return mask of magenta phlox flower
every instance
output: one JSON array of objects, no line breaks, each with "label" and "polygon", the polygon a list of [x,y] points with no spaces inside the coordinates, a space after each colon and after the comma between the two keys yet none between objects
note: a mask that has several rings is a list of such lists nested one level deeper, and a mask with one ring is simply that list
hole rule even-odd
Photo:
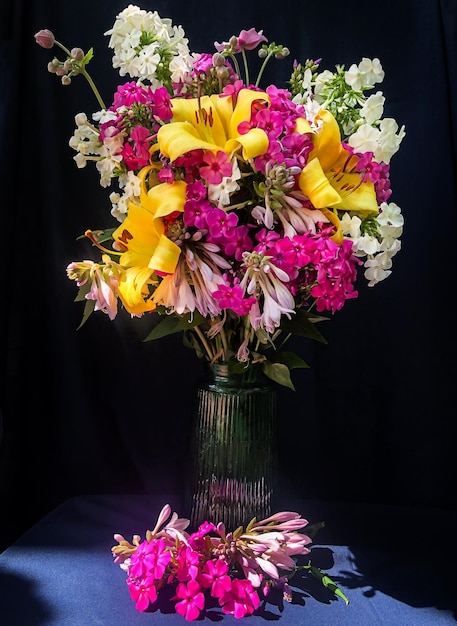
[{"label": "magenta phlox flower", "polygon": [[183,217],[185,225],[189,227],[194,227],[198,229],[203,229],[207,228],[207,217],[214,209],[210,203],[205,199],[200,200],[191,198],[186,201],[184,208],[184,212]]},{"label": "magenta phlox flower", "polygon": [[199,575],[201,564],[201,554],[186,544],[179,547],[177,555],[177,566],[176,577],[178,581],[183,582],[190,580],[195,580]]},{"label": "magenta phlox flower", "polygon": [[253,250],[253,244],[249,234],[249,228],[245,225],[241,225],[236,227],[230,237],[226,237],[223,245],[225,253],[228,257],[232,257],[241,262],[244,252]]},{"label": "magenta phlox flower", "polygon": [[254,165],[256,169],[264,173],[265,173],[267,163],[272,161],[279,165],[285,163],[285,158],[283,152],[281,143],[275,139],[270,139],[267,151],[263,154],[259,156],[254,159]]},{"label": "magenta phlox flower", "polygon": [[229,309],[241,316],[247,315],[252,307],[256,302],[256,297],[243,298],[243,291],[238,283],[232,286],[221,284],[218,290],[212,293],[213,297],[217,300],[218,304],[221,309]]},{"label": "magenta phlox flower", "polygon": [[236,618],[241,618],[247,615],[251,615],[260,605],[260,599],[258,594],[248,580],[234,579],[232,582],[231,590],[220,599],[222,610],[225,614],[232,614]]},{"label": "magenta phlox flower", "polygon": [[213,55],[209,53],[199,53],[193,62],[191,76],[196,78],[200,74],[207,74],[207,72],[213,68]]},{"label": "magenta phlox flower", "polygon": [[340,246],[334,243],[331,239],[326,239],[326,248],[322,252],[321,261],[317,269],[318,271],[317,278],[318,284],[312,287],[311,294],[316,300],[316,308],[318,312],[327,310],[335,312],[343,307],[346,300],[358,297],[358,293],[353,286],[357,277],[356,266],[362,262],[353,255],[353,245],[351,240],[344,240]]},{"label": "magenta phlox flower", "polygon": [[157,177],[160,182],[171,184],[175,180],[175,176],[173,171],[171,167],[164,166],[162,169],[157,172]]},{"label": "magenta phlox flower", "polygon": [[145,103],[151,98],[150,89],[145,88],[134,81],[129,82],[118,86],[113,98],[113,105],[109,108],[116,111],[121,107],[130,107],[134,102]]},{"label": "magenta phlox flower", "polygon": [[212,210],[207,212],[206,219],[210,234],[213,240],[217,241],[222,238],[229,239],[235,235],[235,228],[238,222],[238,217],[234,211],[226,212],[224,210],[214,207]]},{"label": "magenta phlox flower", "polygon": [[[162,575],[166,565],[170,559],[170,554],[167,555],[165,564],[159,570],[157,576],[155,572],[158,560],[158,546],[156,541],[151,541],[151,542],[144,540],[138,547],[136,551],[132,554],[129,569],[129,574],[133,577],[142,577],[151,572],[155,578],[160,578]],[[164,543],[162,539],[159,549],[164,550]]]},{"label": "magenta phlox flower", "polygon": [[225,152],[220,150],[215,154],[211,151],[205,151],[203,157],[203,163],[205,164],[200,167],[200,173],[201,177],[211,184],[217,185],[221,183],[223,178],[231,176],[232,172],[232,166]]},{"label": "magenta phlox flower", "polygon": [[135,603],[135,608],[139,611],[144,611],[157,600],[157,590],[155,581],[153,577],[149,575],[144,577],[133,577],[129,576],[127,583],[128,588],[131,598]]},{"label": "magenta phlox flower", "polygon": [[233,101],[233,106],[236,105],[238,93],[245,87],[243,81],[238,79],[233,82],[234,83],[229,84],[224,87],[220,97],[232,97]]},{"label": "magenta phlox flower", "polygon": [[206,561],[201,574],[200,579],[202,586],[211,589],[211,597],[220,598],[230,591],[232,585],[230,576],[228,574],[229,569],[227,563],[221,559],[215,559]]},{"label": "magenta phlox flower", "polygon": [[281,134],[283,130],[283,126],[282,117],[280,113],[267,108],[264,108],[257,112],[255,116],[255,126],[265,131],[269,138],[270,139],[277,139]]},{"label": "magenta phlox flower", "polygon": [[171,598],[173,600],[180,600],[176,603],[175,608],[176,612],[184,617],[188,621],[192,621],[198,618],[205,605],[205,599],[198,582],[191,580],[186,584],[184,583],[178,583],[176,591],[176,595]]},{"label": "magenta phlox flower", "polygon": [[207,196],[207,191],[205,186],[199,179],[190,183],[186,187],[186,199],[189,200],[193,199],[194,200],[204,200]]},{"label": "magenta phlox flower", "polygon": [[137,126],[130,132],[130,138],[131,142],[124,144],[122,155],[127,169],[132,170],[136,170],[143,167],[149,163],[149,150],[151,138],[149,130],[142,126]]},{"label": "magenta phlox flower", "polygon": [[376,198],[379,205],[380,205],[384,202],[387,202],[392,194],[389,177],[390,173],[390,164],[381,163],[380,166],[379,178],[374,185],[376,194]]},{"label": "magenta phlox flower", "polygon": [[292,132],[287,135],[281,140],[285,154],[285,164],[287,168],[295,167],[304,168],[307,163],[309,154],[313,148],[313,143],[311,138],[309,135],[296,132]]},{"label": "magenta phlox flower", "polygon": [[280,236],[280,234],[275,231],[263,228],[256,233],[255,237],[259,244],[255,246],[255,250],[259,252],[266,252]]},{"label": "magenta phlox flower", "polygon": [[297,276],[298,272],[296,268],[297,264],[297,254],[296,247],[291,239],[286,237],[276,240],[272,245],[268,254],[272,255],[273,264],[286,272],[290,280],[292,280]]},{"label": "magenta phlox flower", "polygon": [[173,118],[173,114],[171,104],[171,99],[170,95],[168,91],[165,87],[161,87],[153,91],[151,89],[151,104],[152,114],[156,117],[163,121],[167,121]]}]

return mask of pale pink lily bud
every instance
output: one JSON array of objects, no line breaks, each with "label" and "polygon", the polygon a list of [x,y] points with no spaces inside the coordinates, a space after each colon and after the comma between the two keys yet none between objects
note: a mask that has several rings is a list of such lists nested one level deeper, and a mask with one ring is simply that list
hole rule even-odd
[{"label": "pale pink lily bud", "polygon": [[161,527],[170,516],[172,511],[170,505],[166,503],[162,509],[160,513],[156,524],[153,531],[152,530],[152,535],[155,535]]},{"label": "pale pink lily bud", "polygon": [[300,517],[300,513],[288,511],[282,511],[284,512],[279,512],[269,517],[258,522],[258,525],[262,524],[262,525],[266,524],[270,522],[279,522],[288,521],[292,519],[296,519]]},{"label": "pale pink lily bud", "polygon": [[48,29],[42,29],[34,35],[37,44],[46,49],[50,49],[54,46],[55,38],[53,33]]}]

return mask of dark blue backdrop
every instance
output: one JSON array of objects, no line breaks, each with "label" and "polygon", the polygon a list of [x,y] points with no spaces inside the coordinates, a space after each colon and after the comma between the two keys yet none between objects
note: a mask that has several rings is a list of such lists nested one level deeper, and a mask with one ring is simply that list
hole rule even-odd
[{"label": "dark blue backdrop", "polygon": [[[456,509],[454,315],[450,303],[454,284],[455,249],[457,96],[457,3],[453,0],[408,0],[357,7],[335,0],[324,2],[233,2],[221,5],[205,0],[193,4],[147,0],[140,5],[183,25],[193,51],[211,51],[213,40],[223,41],[243,28],[263,28],[268,39],[289,46],[291,58],[270,65],[269,82],[285,82],[290,72],[290,60],[322,57],[324,68],[358,63],[363,56],[380,58],[387,76],[380,87],[388,99],[385,114],[406,125],[407,135],[391,166],[392,200],[401,207],[405,218],[402,251],[395,257],[393,275],[374,289],[361,288],[359,296],[322,328],[329,345],[293,344],[313,366],[293,374],[297,392],[281,391],[280,457],[283,489],[310,498]],[[181,492],[185,470],[191,392],[201,364],[177,337],[144,344],[150,321],[119,316],[114,323],[98,313],[78,332],[82,308],[73,302],[76,287],[64,275],[67,264],[91,254],[87,244],[75,238],[87,228],[106,227],[110,203],[94,169],[76,169],[68,143],[74,128],[74,113],[98,109],[82,77],[67,88],[45,70],[52,54],[36,46],[32,35],[46,26],[68,47],[95,48],[90,70],[107,102],[120,79],[112,64],[104,33],[127,3],[119,1],[4,0],[1,27],[0,119],[2,251],[0,325],[0,410],[4,421],[0,450],[1,546],[6,545],[65,497],[82,493],[116,493]]]}]

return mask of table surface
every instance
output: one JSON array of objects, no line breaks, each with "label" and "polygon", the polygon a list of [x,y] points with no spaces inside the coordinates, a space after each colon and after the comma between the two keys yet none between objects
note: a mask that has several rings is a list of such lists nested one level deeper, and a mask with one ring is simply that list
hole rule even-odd
[{"label": "table surface", "polygon": [[[312,523],[325,520],[326,525],[315,538],[311,554],[313,564],[325,570],[350,599],[348,606],[309,575],[293,576],[293,602],[283,604],[278,594],[245,621],[250,625],[278,621],[285,625],[364,626],[383,625],[410,626],[453,624],[457,623],[457,594],[454,571],[457,555],[451,551],[457,526],[457,513],[449,512],[302,500],[286,508],[299,512]],[[136,611],[125,584],[125,574],[113,561],[110,550],[115,531],[130,539],[134,533],[144,537],[145,529],[152,527],[161,508],[168,501],[179,514],[177,501],[170,497],[135,495],[87,495],[69,499],[44,518],[0,555],[0,623],[5,626],[121,626],[186,624],[185,619],[174,612],[173,605],[166,597],[161,597],[152,611],[143,613]],[[241,624],[233,616],[223,615],[219,607],[205,611],[196,623]]]}]

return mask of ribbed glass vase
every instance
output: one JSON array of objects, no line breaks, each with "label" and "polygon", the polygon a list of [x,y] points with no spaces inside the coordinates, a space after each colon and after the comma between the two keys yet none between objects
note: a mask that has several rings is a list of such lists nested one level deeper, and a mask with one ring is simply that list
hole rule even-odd
[{"label": "ribbed glass vase", "polygon": [[255,516],[259,520],[270,515],[277,470],[277,391],[274,384],[262,374],[260,367],[252,367],[244,374],[230,374],[226,364],[216,364],[208,368],[203,379],[198,383],[194,399],[191,447],[190,473],[187,494],[187,508],[190,515],[192,528],[197,529],[200,524],[207,520],[216,523],[223,521],[228,529],[234,530],[240,525],[245,525]]}]

